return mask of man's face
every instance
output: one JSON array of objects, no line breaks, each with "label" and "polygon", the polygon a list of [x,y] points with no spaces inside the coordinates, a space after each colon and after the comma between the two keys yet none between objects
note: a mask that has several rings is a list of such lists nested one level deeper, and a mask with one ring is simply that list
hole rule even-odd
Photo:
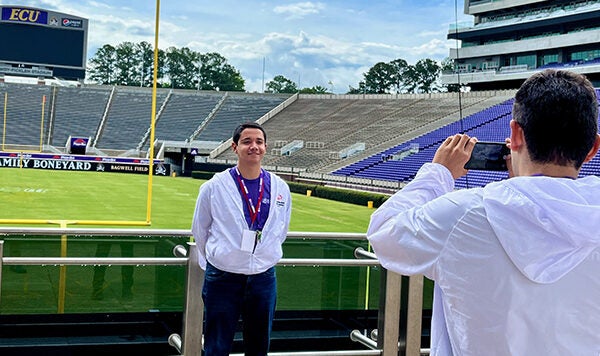
[{"label": "man's face", "polygon": [[247,163],[260,163],[266,151],[266,144],[263,133],[260,129],[254,128],[247,128],[243,130],[237,144],[232,142],[232,147],[240,162]]}]

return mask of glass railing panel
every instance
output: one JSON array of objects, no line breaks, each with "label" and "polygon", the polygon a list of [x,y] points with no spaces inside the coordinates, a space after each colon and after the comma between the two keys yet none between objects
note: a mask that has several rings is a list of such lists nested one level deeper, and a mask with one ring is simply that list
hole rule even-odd
[{"label": "glass railing panel", "polygon": [[[379,300],[379,283],[380,267],[348,266],[277,266],[278,284],[278,310],[354,310],[377,309]],[[358,246],[368,250],[368,243],[362,240],[300,239],[288,239],[284,245],[284,258],[355,259],[354,251]]]},{"label": "glass railing panel", "polygon": [[[0,314],[33,314],[170,311],[181,311],[183,307],[185,288],[185,266],[120,266],[86,265],[82,266],[28,265],[12,265],[3,267]],[[4,257],[148,257],[173,257],[172,250],[175,245],[185,245],[189,238],[172,236],[35,236],[3,236],[4,244]]]}]

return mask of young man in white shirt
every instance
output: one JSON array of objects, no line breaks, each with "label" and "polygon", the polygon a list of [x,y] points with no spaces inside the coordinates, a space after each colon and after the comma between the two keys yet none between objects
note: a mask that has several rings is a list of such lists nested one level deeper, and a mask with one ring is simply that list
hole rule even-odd
[{"label": "young man in white shirt", "polygon": [[218,174],[200,187],[192,224],[192,231],[200,255],[200,265],[205,271],[203,299],[205,305],[204,356],[226,356],[230,353],[238,321],[242,317],[245,355],[266,356],[269,348],[271,327],[276,305],[276,285],[275,266],[282,256],[282,245],[287,235],[291,211],[291,197],[288,185],[279,177],[263,169],[261,163],[267,147],[265,130],[257,123],[247,123],[239,126],[234,130],[232,148],[238,157],[237,166]]}]

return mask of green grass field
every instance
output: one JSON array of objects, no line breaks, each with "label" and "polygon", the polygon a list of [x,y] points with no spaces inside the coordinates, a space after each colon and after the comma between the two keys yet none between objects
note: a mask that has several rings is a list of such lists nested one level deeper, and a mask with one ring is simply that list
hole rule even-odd
[{"label": "green grass field", "polygon": [[[146,221],[148,177],[144,175],[113,173],[81,172],[6,168],[0,170],[0,219],[30,219],[65,220]],[[293,193],[293,209],[290,227],[290,231],[365,232],[373,209]],[[204,181],[189,178],[154,176],[152,184],[151,228],[164,229],[189,229],[199,187]]]},{"label": "green grass field", "polygon": [[[0,170],[0,219],[23,219],[58,220],[146,221],[148,176],[132,174],[82,172],[5,168]],[[65,308],[66,313],[163,310],[180,310],[182,303],[184,272],[183,267],[135,267],[134,300],[121,300],[122,267],[109,267],[106,272],[105,299],[99,301],[90,299],[93,278],[96,268],[91,266],[70,266],[67,273]],[[278,308],[282,310],[329,309],[364,309],[367,295],[369,296],[369,308],[377,308],[379,279],[378,268],[371,269],[355,267],[278,267]],[[27,273],[19,273],[8,267],[3,279],[1,314],[55,313],[57,307],[59,266],[27,266]],[[290,231],[339,232],[366,232],[370,216],[374,209],[294,193]],[[154,176],[152,184],[151,229],[189,229],[199,187],[204,181],[189,178]],[[353,258],[352,253],[355,247],[368,247],[365,241],[289,240],[284,245],[284,258]],[[60,256],[60,236],[5,236],[5,256]],[[68,237],[68,256],[97,257],[102,244],[108,248],[110,257],[122,257],[125,245],[118,239],[87,237]],[[152,239],[132,236],[129,242],[133,244],[133,257],[169,257],[173,244],[185,244],[186,239],[176,238]],[[424,304],[427,309],[431,304],[431,284],[427,283]],[[107,225],[69,225],[69,227],[120,227]],[[43,225],[27,225],[38,227],[59,227],[55,224]]]},{"label": "green grass field", "polygon": [[[144,222],[146,218],[148,177],[144,175],[4,168],[0,170],[0,219],[76,220],[131,221]],[[110,267],[106,270],[104,300],[91,300],[92,280],[97,268],[90,266],[69,266],[68,270],[64,304],[66,313],[125,311],[132,312],[154,309],[167,310],[180,310],[182,303],[184,271],[182,267],[135,267],[133,300],[121,300],[122,273],[121,267]],[[368,278],[367,268],[349,267],[278,267],[279,283],[279,309],[295,310],[314,309],[363,309],[368,293],[370,308],[376,308],[378,299],[378,272],[372,270]],[[4,275],[0,313],[17,314],[55,313],[57,307],[59,270],[57,266],[27,266],[25,274],[8,268]],[[365,232],[373,209],[294,193],[290,231],[341,232]],[[189,178],[154,176],[152,188],[151,229],[189,229],[199,187],[204,181]],[[290,258],[310,257],[319,258],[352,258],[353,249],[358,246],[367,247],[366,241],[348,241],[298,240],[290,239],[284,245],[284,256]],[[61,249],[60,236],[5,236],[5,256],[59,256]],[[68,240],[67,256],[94,257],[104,247],[112,257],[121,257],[124,253],[122,239],[70,236]],[[186,243],[184,238],[151,239],[133,236],[128,238],[133,247],[133,257],[168,257],[174,244]],[[93,225],[89,226],[67,225],[71,227],[120,227]],[[38,227],[59,227],[55,224],[45,225],[27,225]]]}]

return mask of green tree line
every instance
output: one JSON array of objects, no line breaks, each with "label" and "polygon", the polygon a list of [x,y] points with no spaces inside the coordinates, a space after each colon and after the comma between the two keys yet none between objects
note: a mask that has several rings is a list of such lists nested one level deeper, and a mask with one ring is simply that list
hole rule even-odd
[{"label": "green tree line", "polygon": [[[171,47],[158,51],[157,81],[161,87],[184,89],[237,91],[244,91],[245,82],[239,71],[235,67],[228,63],[227,59],[218,53],[199,53],[186,47],[180,48]],[[366,72],[356,88],[349,86],[348,94],[420,93],[428,93],[443,90],[438,81],[440,72],[453,66],[451,60],[446,60],[439,64],[431,59],[421,59],[411,66],[406,60],[398,58],[389,62],[378,62]],[[104,44],[89,61],[88,70],[88,79],[101,84],[148,87],[152,86],[154,66],[154,51],[150,43],[144,41],[139,43],[124,42],[116,46]],[[319,85],[311,87],[298,88],[296,83],[282,75],[276,75],[272,80],[266,83],[266,92],[275,93],[296,93],[321,94],[328,93],[328,89]],[[456,91],[457,88],[447,87],[447,91]]]},{"label": "green tree line", "polygon": [[[238,70],[227,62],[227,59],[218,53],[199,53],[186,47],[180,48],[170,47],[165,51],[159,49],[158,54],[157,82],[163,87],[183,89],[236,91],[244,91],[244,80]],[[154,66],[154,52],[152,46],[147,42],[142,42],[135,44],[131,42],[123,42],[115,47],[109,44],[103,45],[89,61],[88,76],[90,80],[101,84],[149,87],[152,85]]]}]

